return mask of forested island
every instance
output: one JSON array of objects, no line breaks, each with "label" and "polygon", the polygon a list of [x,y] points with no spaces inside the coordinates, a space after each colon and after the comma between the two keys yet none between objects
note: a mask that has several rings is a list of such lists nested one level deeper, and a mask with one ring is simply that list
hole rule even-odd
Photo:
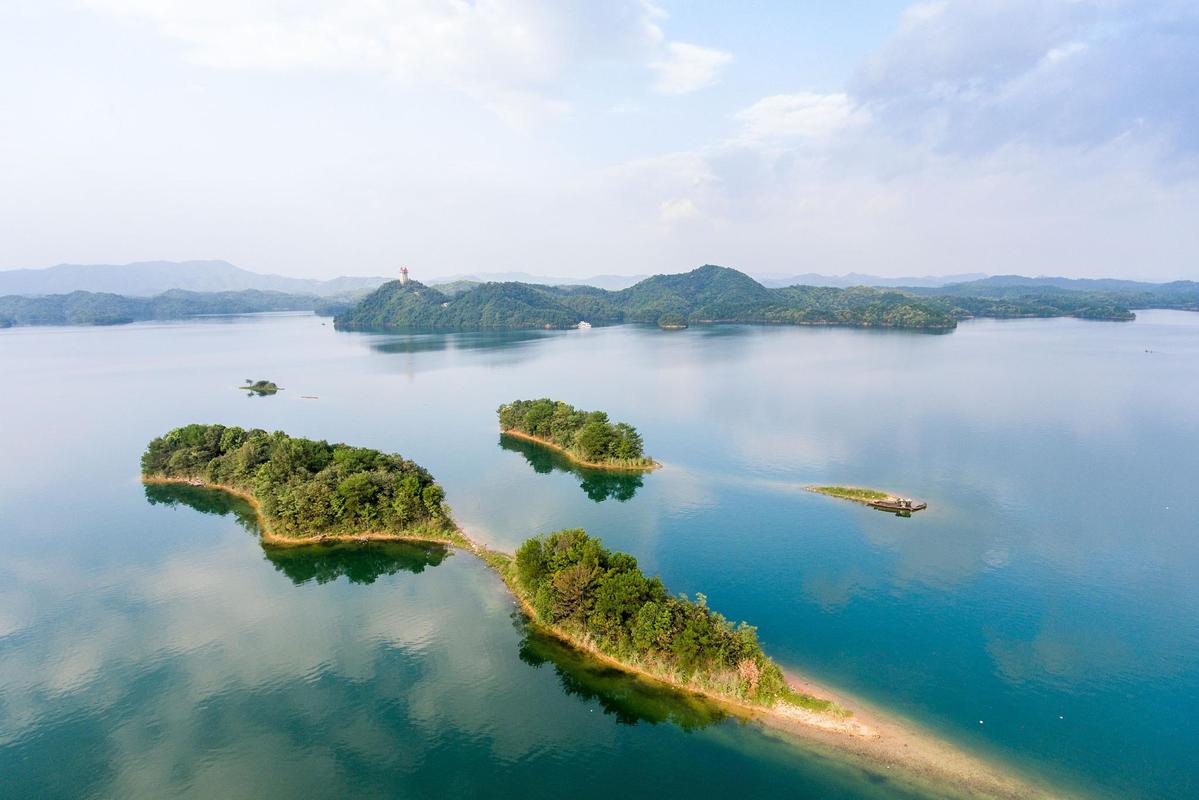
[{"label": "forested island", "polygon": [[516,400],[497,408],[500,429],[503,434],[522,437],[559,450],[579,464],[590,468],[634,470],[656,469],[660,465],[644,455],[642,438],[633,426],[626,423],[612,423],[604,411],[581,411],[565,402],[543,398],[534,400]]},{"label": "forested island", "polygon": [[338,330],[466,330],[571,329],[583,322],[591,324],[646,323],[673,330],[695,324],[736,323],[816,325],[892,328],[944,332],[970,317],[1071,317],[1119,321],[1134,319],[1133,308],[1199,309],[1199,283],[1184,281],[1167,284],[1139,284],[1131,282],[1060,282],[1056,279],[1024,279],[1008,284],[1003,277],[933,288],[882,289],[867,287],[844,288],[804,286],[769,288],[737,270],[708,264],[685,274],[652,276],[626,289],[612,291],[586,286],[550,286],[511,282],[470,284],[451,292],[412,281],[386,283],[334,319]]},{"label": "forested island", "polygon": [[194,316],[289,311],[325,311],[330,314],[347,307],[353,300],[255,290],[204,292],[172,290],[153,297],[139,297],[81,291],[64,294],[31,297],[14,295],[0,297],[0,326],[17,325],[116,325],[148,320],[180,319]]},{"label": "forested island", "polygon": [[141,469],[144,481],[173,481],[222,488],[249,499],[261,514],[264,541],[290,543],[335,538],[417,539],[461,544],[465,542],[444,505],[444,492],[424,468],[400,456],[369,449],[287,436],[284,432],[197,424],[180,427],[150,442],[142,458]]}]

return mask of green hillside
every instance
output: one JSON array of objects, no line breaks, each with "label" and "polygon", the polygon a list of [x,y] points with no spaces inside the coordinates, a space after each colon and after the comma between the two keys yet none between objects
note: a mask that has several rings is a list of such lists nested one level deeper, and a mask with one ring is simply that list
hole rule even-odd
[{"label": "green hillside", "polygon": [[154,297],[131,297],[115,294],[78,291],[65,294],[36,297],[12,296],[0,297],[0,325],[108,325],[155,319],[175,319],[201,315],[253,313],[272,311],[311,311],[322,301],[314,295],[295,295],[269,291],[249,290],[225,292],[198,292],[172,290]]},{"label": "green hillside", "polygon": [[808,287],[768,288],[741,272],[708,264],[685,274],[652,276],[627,289],[612,291],[591,287],[553,287],[512,282],[475,284],[452,296],[415,282],[385,284],[349,311],[337,316],[335,326],[342,330],[434,329],[469,330],[536,328],[559,329],[575,327],[581,320],[594,324],[639,323],[655,324],[754,323],[806,324],[873,326],[947,330],[957,323],[945,305],[893,291],[858,288],[849,290]]}]

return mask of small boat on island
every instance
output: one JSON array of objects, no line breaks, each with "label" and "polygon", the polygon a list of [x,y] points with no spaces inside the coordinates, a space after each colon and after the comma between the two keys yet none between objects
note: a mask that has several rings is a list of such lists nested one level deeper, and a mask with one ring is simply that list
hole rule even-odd
[{"label": "small boat on island", "polygon": [[909,515],[913,512],[925,509],[927,508],[927,503],[906,498],[892,497],[882,499],[875,499],[866,501],[869,506],[877,509],[894,513]]}]

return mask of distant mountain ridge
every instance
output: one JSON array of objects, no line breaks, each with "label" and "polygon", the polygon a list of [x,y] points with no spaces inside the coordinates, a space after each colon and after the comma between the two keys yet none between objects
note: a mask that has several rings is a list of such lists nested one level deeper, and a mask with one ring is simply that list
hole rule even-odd
[{"label": "distant mountain ridge", "polygon": [[798,285],[845,288],[861,286],[897,288],[914,287],[940,287],[948,285],[980,280],[989,277],[984,273],[967,273],[943,276],[901,277],[892,278],[860,273],[848,273],[844,275],[836,276],[812,273],[794,275],[772,274],[756,275],[757,280],[767,287],[782,287]]},{"label": "distant mountain ridge", "polygon": [[0,271],[0,295],[38,296],[82,291],[108,293],[138,297],[150,297],[175,289],[200,292],[214,292],[255,290],[314,295],[327,297],[375,289],[389,278],[341,276],[328,281],[255,273],[221,260],[198,260],[181,262],[163,261],[138,262],[121,265],[91,265],[63,264],[43,269],[23,269]]},{"label": "distant mountain ridge", "polygon": [[615,290],[627,288],[650,276],[644,275],[628,275],[604,274],[581,278],[539,275],[525,272],[478,272],[431,278],[427,282],[428,286],[440,287],[448,285],[460,289],[463,285],[486,283],[521,283],[554,286],[584,286]]}]

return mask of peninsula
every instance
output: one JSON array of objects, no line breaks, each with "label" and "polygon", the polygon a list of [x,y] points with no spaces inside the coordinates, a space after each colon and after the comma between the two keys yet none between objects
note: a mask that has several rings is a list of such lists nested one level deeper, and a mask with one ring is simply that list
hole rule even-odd
[{"label": "peninsula", "polygon": [[656,469],[661,465],[644,455],[642,438],[633,426],[626,423],[610,423],[607,413],[600,411],[584,412],[564,402],[542,398],[534,400],[515,400],[498,408],[499,426],[503,434],[525,439],[559,451],[578,465],[590,468],[641,471]]}]

